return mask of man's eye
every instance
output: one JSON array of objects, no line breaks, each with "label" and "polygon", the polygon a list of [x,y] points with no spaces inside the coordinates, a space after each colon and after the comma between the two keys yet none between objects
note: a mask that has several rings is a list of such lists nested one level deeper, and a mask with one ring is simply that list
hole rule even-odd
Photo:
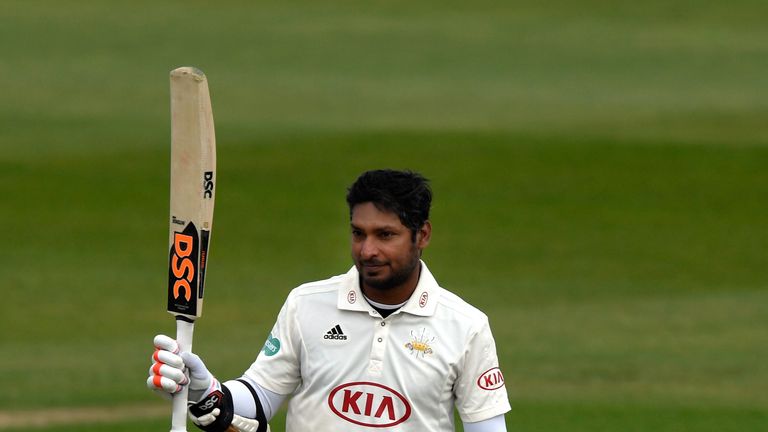
[{"label": "man's eye", "polygon": [[394,233],[392,232],[382,232],[380,235],[381,238],[390,238],[394,236]]}]

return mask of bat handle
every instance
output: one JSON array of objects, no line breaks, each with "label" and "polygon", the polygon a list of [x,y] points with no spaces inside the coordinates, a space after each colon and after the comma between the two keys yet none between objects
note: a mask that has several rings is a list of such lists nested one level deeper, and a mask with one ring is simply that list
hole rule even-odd
[{"label": "bat handle", "polygon": [[[187,416],[188,386],[183,386],[181,391],[173,395],[172,404],[172,424],[170,432],[186,432]],[[177,316],[176,320],[177,326],[177,334],[176,338],[180,352],[187,352],[191,351],[193,338],[194,322],[188,321],[183,318]]]}]

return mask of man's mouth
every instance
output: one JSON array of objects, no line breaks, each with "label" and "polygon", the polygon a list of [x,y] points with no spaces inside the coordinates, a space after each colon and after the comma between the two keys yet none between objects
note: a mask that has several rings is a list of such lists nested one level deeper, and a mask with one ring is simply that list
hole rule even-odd
[{"label": "man's mouth", "polygon": [[370,270],[377,270],[384,267],[385,265],[384,263],[376,262],[363,262],[362,264],[365,269]]}]

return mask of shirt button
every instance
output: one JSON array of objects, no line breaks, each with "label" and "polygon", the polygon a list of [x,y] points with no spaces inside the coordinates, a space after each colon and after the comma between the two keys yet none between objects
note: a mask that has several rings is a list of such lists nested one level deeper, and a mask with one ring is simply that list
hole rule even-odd
[{"label": "shirt button", "polygon": [[376,339],[379,341],[377,342],[381,342],[384,340],[381,338]]},{"label": "shirt button", "polygon": [[386,324],[386,323],[382,321],[381,324],[381,326],[385,326]]}]

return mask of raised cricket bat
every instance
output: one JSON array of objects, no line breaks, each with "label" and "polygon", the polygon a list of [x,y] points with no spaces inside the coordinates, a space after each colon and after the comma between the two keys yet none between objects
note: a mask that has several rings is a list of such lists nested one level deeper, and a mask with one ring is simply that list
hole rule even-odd
[{"label": "raised cricket bat", "polygon": [[[171,177],[169,248],[169,275],[167,304],[168,312],[175,315],[177,326],[177,341],[182,352],[191,351],[194,323],[201,315],[215,196],[216,168],[215,133],[207,79],[203,72],[191,67],[181,67],[170,72],[171,118]],[[187,416],[187,386],[182,391],[174,395],[171,432],[186,432]]]}]

